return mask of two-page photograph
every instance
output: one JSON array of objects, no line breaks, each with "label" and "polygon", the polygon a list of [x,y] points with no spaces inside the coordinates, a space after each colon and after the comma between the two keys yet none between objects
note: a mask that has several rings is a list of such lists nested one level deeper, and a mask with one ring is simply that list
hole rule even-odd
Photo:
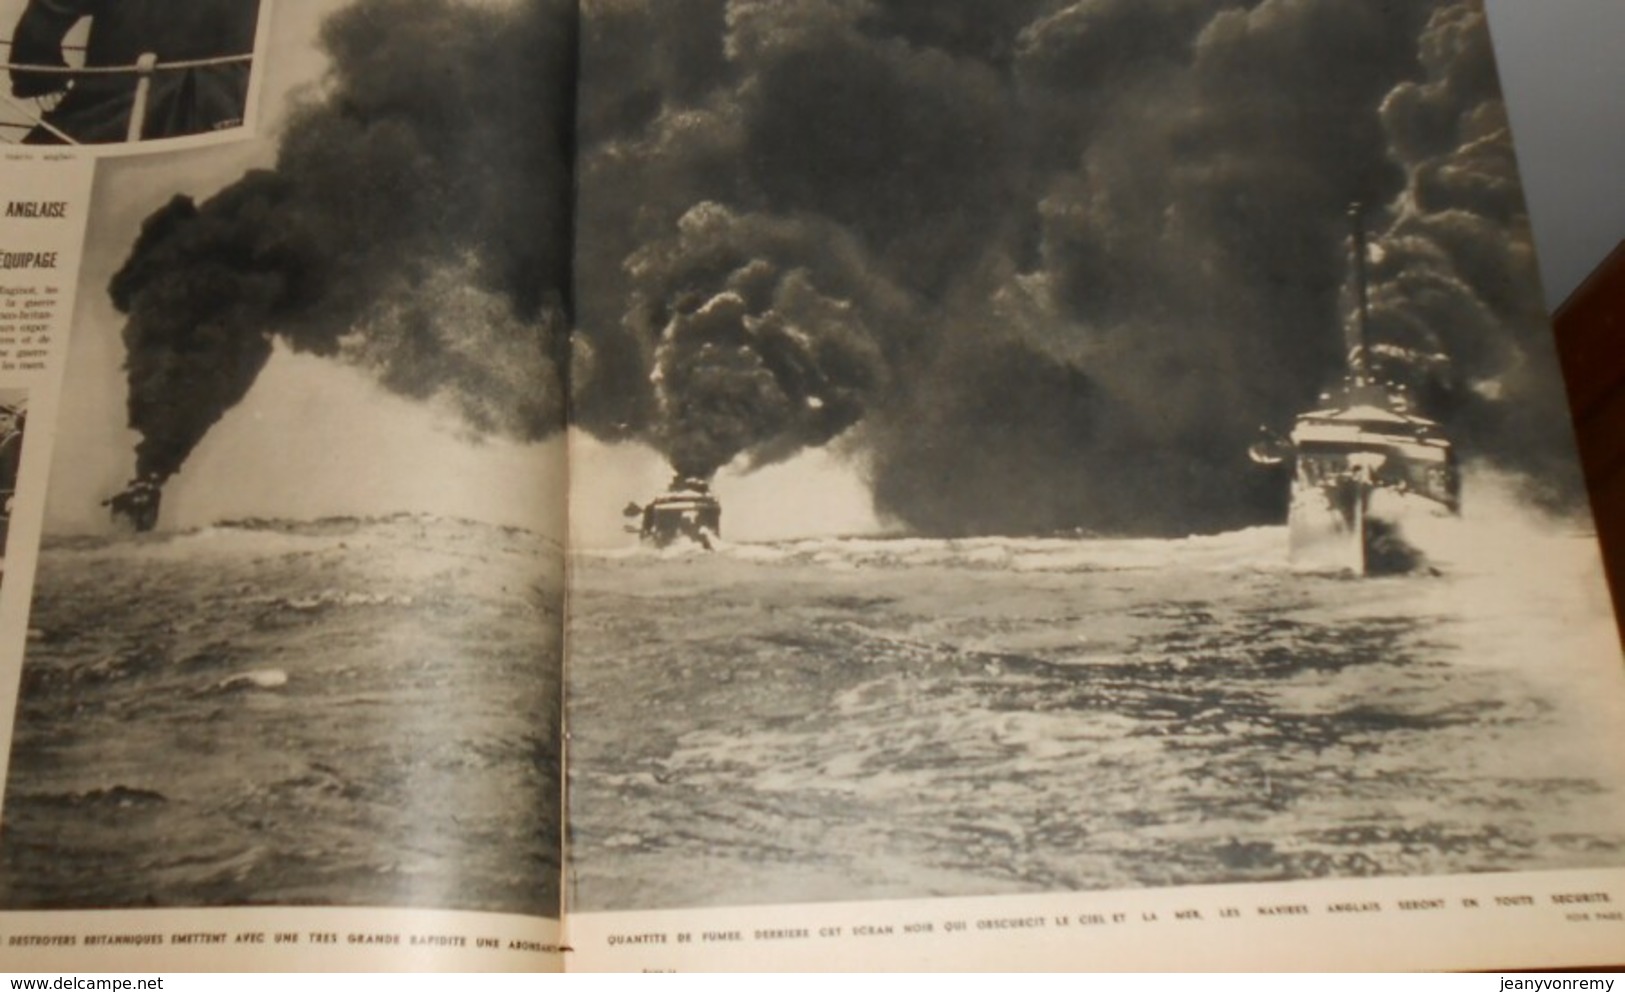
[{"label": "two-page photograph", "polygon": [[1481,0],[325,0],[263,9],[254,127],[227,143],[96,161],[70,323],[46,378],[50,465],[34,475],[28,581],[3,586],[16,699],[0,822],[0,928],[40,961],[154,966],[680,969],[1500,968],[1606,965],[1625,934],[1625,671],[1541,286],[1488,20]]}]

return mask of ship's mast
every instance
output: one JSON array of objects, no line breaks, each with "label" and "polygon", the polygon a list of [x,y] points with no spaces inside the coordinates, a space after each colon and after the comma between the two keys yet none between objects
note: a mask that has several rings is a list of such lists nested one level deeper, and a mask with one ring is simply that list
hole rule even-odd
[{"label": "ship's mast", "polygon": [[1363,205],[1357,202],[1350,206],[1349,215],[1352,231],[1351,246],[1356,295],[1355,304],[1356,309],[1349,360],[1351,373],[1354,383],[1361,386],[1369,385],[1368,350],[1369,299],[1367,266],[1368,258],[1367,236],[1363,219]]}]

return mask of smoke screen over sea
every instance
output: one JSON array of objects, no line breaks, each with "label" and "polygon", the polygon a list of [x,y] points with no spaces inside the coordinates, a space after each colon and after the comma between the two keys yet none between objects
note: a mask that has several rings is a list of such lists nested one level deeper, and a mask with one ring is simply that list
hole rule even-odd
[{"label": "smoke screen over sea", "polygon": [[1372,337],[1379,368],[1451,431],[1462,454],[1527,474],[1539,494],[1559,504],[1579,493],[1485,17],[1477,0],[1374,5],[1364,0],[588,0],[579,8],[549,0],[495,6],[448,0],[362,0],[327,23],[331,76],[291,117],[276,164],[199,203],[179,198],[152,216],[111,289],[127,323],[131,425],[141,434],[138,471],[168,478],[212,424],[250,389],[275,339],[364,368],[403,396],[448,403],[475,433],[539,440],[571,421],[603,440],[649,443],[685,476],[766,465],[829,445],[860,467],[880,513],[921,534],[1191,533],[1280,519],[1287,487],[1244,457],[1260,425],[1283,428],[1341,373],[1349,302],[1346,207],[1360,201],[1373,234]]},{"label": "smoke screen over sea", "polygon": [[147,219],[127,261],[109,286],[116,307],[125,313],[130,424],[140,435],[137,472],[162,479],[174,474],[210,427],[249,391],[279,338],[295,350],[350,361],[398,394],[447,403],[477,432],[535,441],[562,427],[568,322],[573,3],[543,0],[505,7],[427,0],[362,0],[329,18],[321,34],[332,68],[319,90],[290,112],[273,169],[252,172],[201,203],[179,195]]}]

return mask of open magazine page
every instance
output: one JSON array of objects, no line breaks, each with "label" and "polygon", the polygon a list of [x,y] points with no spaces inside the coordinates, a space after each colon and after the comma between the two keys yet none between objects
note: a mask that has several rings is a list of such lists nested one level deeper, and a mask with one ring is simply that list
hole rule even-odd
[{"label": "open magazine page", "polygon": [[589,0],[583,5],[577,284],[582,370],[573,385],[569,696],[569,940],[581,968],[1469,968],[1595,964],[1616,959],[1625,933],[1625,673],[1575,461],[1483,11],[1476,0],[1253,2]]},{"label": "open magazine page", "polygon": [[[4,2],[0,22],[16,57],[79,62],[100,51],[162,51],[195,14],[249,15],[251,61],[197,67],[183,94],[158,81],[96,101],[87,75],[51,100],[12,98],[36,120],[0,146],[0,442],[9,530],[0,600],[0,713],[7,744],[0,851],[0,955],[16,969],[559,969],[564,481],[562,351],[568,331],[574,5],[556,1],[350,0],[91,4]],[[75,131],[82,116],[127,116],[142,98],[152,120],[220,116],[210,133],[117,140]],[[221,93],[251,93],[250,105],[220,111]],[[47,38],[38,17],[71,13]]]}]

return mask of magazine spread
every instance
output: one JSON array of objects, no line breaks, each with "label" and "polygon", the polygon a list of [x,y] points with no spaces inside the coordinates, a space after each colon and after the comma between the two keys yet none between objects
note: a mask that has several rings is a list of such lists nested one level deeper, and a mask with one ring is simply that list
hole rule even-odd
[{"label": "magazine spread", "polygon": [[13,969],[1481,969],[1615,964],[1625,927],[1625,667],[1584,494],[1481,0],[290,0],[0,0],[0,486],[6,501],[0,605],[0,960]]}]

